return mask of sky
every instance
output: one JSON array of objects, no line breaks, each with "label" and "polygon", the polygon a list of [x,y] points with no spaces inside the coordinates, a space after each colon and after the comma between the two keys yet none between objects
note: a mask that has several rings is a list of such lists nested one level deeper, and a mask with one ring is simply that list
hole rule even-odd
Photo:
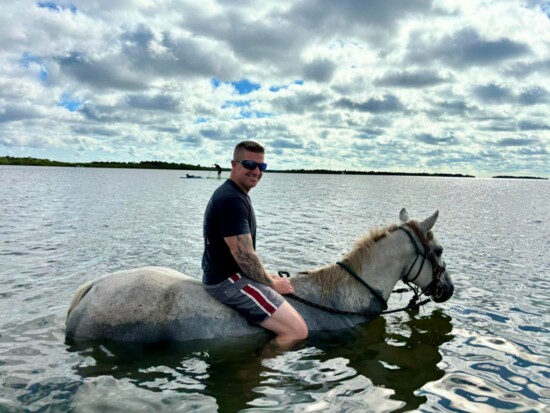
[{"label": "sky", "polygon": [[0,0],[0,156],[26,156],[73,162],[108,161],[138,162],[148,160],[229,167],[235,143],[252,139],[265,145],[268,169],[318,169],[472,174],[481,178],[500,174],[550,177],[550,1],[514,0],[295,0],[260,1],[244,0],[118,0],[54,1]]}]

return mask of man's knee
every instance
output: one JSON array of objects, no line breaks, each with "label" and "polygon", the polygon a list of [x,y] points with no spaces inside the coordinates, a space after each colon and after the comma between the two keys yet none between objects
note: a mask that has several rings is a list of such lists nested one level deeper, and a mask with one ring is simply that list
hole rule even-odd
[{"label": "man's knee", "polygon": [[301,323],[297,326],[296,333],[297,339],[302,340],[306,339],[308,336],[308,328],[304,320],[300,316]]},{"label": "man's knee", "polygon": [[262,323],[263,327],[273,331],[278,335],[286,336],[292,339],[301,340],[306,339],[308,335],[308,329],[304,320],[298,312],[286,301],[273,315],[271,318]]},{"label": "man's knee", "polygon": [[305,340],[308,336],[308,328],[305,322],[302,317],[298,313],[298,317],[293,318],[292,323],[288,325],[290,331],[288,334],[292,339],[299,340]]}]

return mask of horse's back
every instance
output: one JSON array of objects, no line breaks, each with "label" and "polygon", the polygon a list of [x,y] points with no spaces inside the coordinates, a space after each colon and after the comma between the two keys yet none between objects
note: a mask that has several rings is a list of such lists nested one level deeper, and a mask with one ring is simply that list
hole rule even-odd
[{"label": "horse's back", "polygon": [[[231,329],[240,330],[247,327],[236,313],[218,302],[205,291],[200,281],[171,269],[162,267],[144,267],[135,269],[121,271],[105,275],[90,283],[84,285],[74,294],[82,297],[70,310],[66,324],[66,336],[73,339],[84,340],[110,339],[120,341],[150,342],[166,340],[187,340],[199,338],[212,338],[218,336],[221,330],[232,336]],[[74,302],[80,297],[75,297]]]}]

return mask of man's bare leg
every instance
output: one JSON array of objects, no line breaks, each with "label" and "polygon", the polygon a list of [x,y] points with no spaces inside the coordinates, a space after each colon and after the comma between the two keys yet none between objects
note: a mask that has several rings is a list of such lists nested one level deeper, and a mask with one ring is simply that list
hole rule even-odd
[{"label": "man's bare leg", "polygon": [[308,329],[305,322],[301,316],[288,302],[284,302],[274,314],[266,320],[260,324],[264,328],[274,332],[277,336],[275,339],[280,348],[285,349],[289,349],[294,344],[307,338],[308,334]]}]

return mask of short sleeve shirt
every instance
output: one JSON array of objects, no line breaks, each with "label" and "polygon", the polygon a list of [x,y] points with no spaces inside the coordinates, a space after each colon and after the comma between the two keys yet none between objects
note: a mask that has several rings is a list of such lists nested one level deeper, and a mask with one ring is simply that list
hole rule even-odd
[{"label": "short sleeve shirt", "polygon": [[208,285],[220,283],[232,275],[241,271],[224,239],[226,237],[245,234],[251,234],[255,249],[256,229],[256,220],[250,197],[244,192],[232,181],[228,179],[214,192],[205,210],[203,225],[204,251],[202,260],[203,282]]}]

